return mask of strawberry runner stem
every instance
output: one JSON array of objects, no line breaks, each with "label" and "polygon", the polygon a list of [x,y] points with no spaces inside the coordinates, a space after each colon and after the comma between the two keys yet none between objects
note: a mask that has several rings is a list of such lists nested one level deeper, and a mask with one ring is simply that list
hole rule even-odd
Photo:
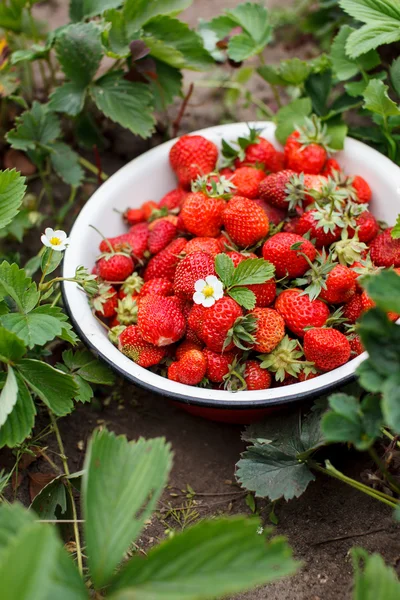
[{"label": "strawberry runner stem", "polygon": [[396,494],[400,495],[400,489],[396,481],[390,473],[383,462],[378,455],[374,448],[370,447],[368,451],[373,461],[374,461],[378,468],[384,476],[389,486],[392,490]]}]

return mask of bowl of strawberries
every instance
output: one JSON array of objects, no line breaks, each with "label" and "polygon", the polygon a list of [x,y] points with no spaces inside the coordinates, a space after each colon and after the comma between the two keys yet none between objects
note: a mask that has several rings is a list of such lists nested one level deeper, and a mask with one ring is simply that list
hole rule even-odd
[{"label": "bowl of strawberries", "polygon": [[160,145],[128,163],[97,190],[83,208],[73,226],[63,265],[63,277],[73,278],[78,267],[84,265],[96,275],[98,287],[89,297],[74,282],[64,282],[64,302],[80,338],[123,377],[168,398],[190,412],[212,419],[243,423],[255,420],[282,405],[322,395],[351,380],[365,355],[354,327],[358,317],[373,304],[362,287],[362,275],[383,268],[400,268],[400,241],[391,238],[391,228],[400,210],[400,169],[387,158],[359,141],[347,137],[343,150],[332,155],[324,128],[312,118],[289,136],[283,148],[275,141],[275,124],[264,122],[227,124],[198,131]]}]

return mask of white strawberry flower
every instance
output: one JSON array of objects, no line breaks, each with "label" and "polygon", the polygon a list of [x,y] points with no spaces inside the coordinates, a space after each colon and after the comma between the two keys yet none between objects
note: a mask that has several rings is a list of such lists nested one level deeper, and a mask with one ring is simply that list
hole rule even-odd
[{"label": "white strawberry flower", "polygon": [[223,289],[223,285],[221,281],[214,275],[209,275],[204,280],[202,279],[197,280],[194,287],[196,292],[193,295],[193,300],[195,304],[203,305],[205,307],[210,307],[218,300],[222,298],[224,294]]},{"label": "white strawberry flower", "polygon": [[41,241],[43,245],[52,249],[52,250],[61,252],[65,250],[68,244],[69,239],[64,231],[60,230],[54,230],[51,228],[46,228],[44,233],[41,237]]}]

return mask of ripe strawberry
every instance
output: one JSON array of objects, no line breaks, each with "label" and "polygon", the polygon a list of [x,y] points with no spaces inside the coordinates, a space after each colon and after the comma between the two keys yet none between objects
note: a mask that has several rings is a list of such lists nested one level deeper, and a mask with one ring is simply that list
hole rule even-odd
[{"label": "ripe strawberry", "polygon": [[192,252],[180,261],[176,268],[174,280],[174,291],[176,295],[183,298],[192,299],[193,295],[195,291],[194,287],[197,280],[204,279],[209,275],[215,275],[214,259],[209,253],[199,251],[201,252]]},{"label": "ripe strawberry", "polygon": [[242,143],[245,138],[241,138],[241,147],[244,151],[244,156],[239,156],[234,162],[236,169],[250,164],[263,164],[267,170],[274,170],[281,167],[281,162],[276,155],[279,154],[273,145],[267,140],[257,134],[256,130],[251,130],[247,140],[247,147]]},{"label": "ripe strawberry", "polygon": [[209,309],[208,309],[201,305],[194,304],[192,307],[188,316],[188,334],[190,334],[186,336],[190,339],[194,338],[190,335],[191,331],[195,335],[200,337],[201,332],[204,319],[206,314]]},{"label": "ripe strawberry", "polygon": [[327,305],[322,301],[318,299],[312,300],[299,289],[293,288],[284,291],[279,295],[275,303],[275,308],[283,318],[288,329],[300,337],[303,337],[305,328],[310,327],[322,327],[326,322],[330,314]]},{"label": "ripe strawberry", "polygon": [[[369,211],[365,211],[355,219],[357,235],[360,242],[368,243],[374,239],[378,235],[379,231],[379,225],[377,221],[373,215]],[[355,235],[355,230],[349,227],[348,230],[349,236],[351,237]]]},{"label": "ripe strawberry", "polygon": [[361,294],[355,294],[346,303],[343,308],[343,317],[347,319],[350,323],[354,324],[360,317],[363,310],[363,306],[361,298]]},{"label": "ripe strawberry", "polygon": [[209,349],[205,349],[204,354],[207,360],[207,366],[206,377],[211,381],[215,383],[222,383],[224,380],[224,376],[229,373],[230,366],[233,362],[235,358],[235,352],[225,352],[222,354],[214,352]]},{"label": "ripe strawberry", "polygon": [[178,380],[180,382],[187,385],[198,385],[206,375],[207,361],[205,355],[199,350],[193,349],[186,352],[178,362],[176,369]]},{"label": "ripe strawberry", "polygon": [[264,308],[272,304],[276,297],[276,283],[274,279],[271,279],[261,284],[253,284],[245,286],[254,293],[256,297],[256,308]]},{"label": "ripe strawberry", "polygon": [[181,359],[185,353],[191,350],[202,350],[202,348],[201,344],[199,344],[190,340],[186,339],[177,347],[176,352],[176,356],[177,360]]},{"label": "ripe strawberry", "polygon": [[332,328],[321,328],[317,327],[307,331],[304,336],[304,352],[307,360],[313,362],[318,369],[322,371],[330,371],[344,364],[349,360],[351,352],[350,343],[344,334]]},{"label": "ripe strawberry", "polygon": [[223,167],[223,168],[219,170],[219,176],[223,176],[229,179],[232,174],[233,176],[234,171],[235,170],[229,167]]},{"label": "ripe strawberry", "polygon": [[392,228],[389,228],[375,238],[372,242],[370,248],[370,255],[373,262],[376,266],[387,267],[393,266],[396,267],[400,267],[400,239],[392,239],[391,234]]},{"label": "ripe strawberry", "polygon": [[179,340],[184,335],[186,327],[186,321],[182,312],[172,298],[154,295],[146,295],[140,302],[138,314],[138,325],[140,333],[144,340],[157,346],[165,346],[173,343]]},{"label": "ripe strawberry", "polygon": [[320,212],[315,209],[303,213],[296,225],[296,234],[303,235],[309,231],[311,239],[315,240],[315,244],[317,248],[328,246],[339,239],[341,234],[341,228],[337,225],[333,224],[326,232],[324,227],[320,225],[321,221],[316,218]]},{"label": "ripe strawberry", "polygon": [[316,129],[314,134],[305,127],[300,131],[294,131],[288,138],[284,148],[284,152],[287,168],[291,169],[299,173],[303,172],[313,174],[320,174],[327,159],[327,153],[325,147],[314,141],[319,139],[322,143],[323,135],[321,128],[320,131],[321,135],[317,134]]},{"label": "ripe strawberry", "polygon": [[155,201],[151,200],[149,200],[142,204],[141,208],[143,211],[143,213],[146,221],[147,220],[152,216],[153,211],[157,210],[158,209],[158,205]]},{"label": "ripe strawberry", "polygon": [[204,175],[212,172],[215,168],[218,157],[218,150],[214,143],[198,135],[185,135],[180,138],[172,147],[169,154],[170,163],[178,178],[179,184],[186,189],[190,188],[191,181],[195,179],[199,175]]},{"label": "ripe strawberry", "polygon": [[328,274],[325,282],[326,288],[321,289],[319,296],[319,298],[331,304],[341,304],[349,301],[356,291],[356,284],[357,274],[349,268],[338,263]]},{"label": "ripe strawberry", "polygon": [[99,317],[103,317],[108,318],[114,317],[117,309],[118,303],[118,296],[116,291],[114,287],[110,285],[104,284],[100,284],[99,287],[98,292],[91,300],[91,304]]},{"label": "ripe strawberry", "polygon": [[239,196],[243,196],[250,199],[254,199],[258,197],[259,184],[266,176],[264,171],[260,169],[252,167],[245,166],[237,169],[230,178],[230,180],[236,187],[236,194]]},{"label": "ripe strawberry", "polygon": [[[229,297],[223,297],[215,302],[210,308],[205,309],[200,330],[198,334],[201,340],[205,343],[207,347],[215,352],[219,353],[233,349],[234,345],[233,340],[224,349],[224,345],[230,329],[234,326],[236,320],[243,315],[242,310],[238,303]],[[192,325],[189,316],[189,324]]]},{"label": "ripe strawberry", "polygon": [[339,164],[336,160],[332,158],[328,158],[325,163],[323,168],[321,174],[327,177],[333,175],[335,171],[337,172],[341,172],[341,168]]},{"label": "ripe strawberry", "polygon": [[118,347],[120,351],[131,359],[140,366],[146,368],[159,363],[165,355],[165,348],[159,348],[145,341],[140,334],[138,326],[134,325],[130,325],[124,329],[118,338]]},{"label": "ripe strawberry", "polygon": [[363,353],[365,350],[362,343],[361,339],[359,335],[355,333],[351,333],[353,334],[348,335],[348,340],[350,345],[351,351],[351,358],[353,358]]},{"label": "ripe strawberry", "polygon": [[200,251],[209,253],[210,255],[214,257],[221,252],[221,248],[220,244],[217,239],[210,237],[197,237],[188,241],[187,245],[185,247],[185,252],[187,255],[191,253]]},{"label": "ripe strawberry", "polygon": [[131,275],[134,269],[134,263],[131,257],[125,254],[112,254],[108,253],[98,260],[97,263],[100,277],[106,281],[115,282],[122,282]]},{"label": "ripe strawberry", "polygon": [[257,198],[253,201],[257,204],[263,209],[269,220],[270,224],[278,225],[284,220],[286,216],[286,212],[279,208],[273,206],[267,203],[266,201],[259,198]]},{"label": "ripe strawberry", "polygon": [[181,311],[185,318],[186,321],[192,308],[193,304],[192,302],[180,297],[174,295],[170,297],[171,299]]},{"label": "ripe strawberry", "polygon": [[172,190],[163,196],[158,205],[160,208],[165,207],[170,211],[174,210],[180,207],[183,201],[187,194],[187,192],[179,187]]},{"label": "ripe strawberry", "polygon": [[151,228],[148,238],[148,247],[151,254],[156,254],[162,250],[173,240],[176,235],[177,231],[177,226],[165,219],[159,219],[153,228]]},{"label": "ripe strawberry", "polygon": [[[305,258],[300,253],[305,254],[312,263],[316,256],[316,250],[312,243],[299,235],[285,232],[286,233],[278,233],[274,235],[264,243],[262,250],[264,259],[270,261],[275,267],[275,274],[278,279],[288,276],[289,278],[300,277],[308,270],[309,265]],[[295,244],[299,244],[298,248],[293,250],[290,248]]]},{"label": "ripe strawberry", "polygon": [[145,219],[144,212],[142,208],[129,208],[123,213],[123,218],[126,223],[130,225],[134,225],[141,222],[145,221]]},{"label": "ripe strawberry", "polygon": [[167,247],[155,256],[151,258],[145,269],[143,277],[145,282],[155,278],[165,278],[173,282],[176,268],[179,261],[179,256],[186,246],[187,241],[183,238],[177,238],[170,243]]},{"label": "ripe strawberry", "polygon": [[258,192],[259,198],[275,207],[282,209],[287,210],[289,206],[287,199],[288,194],[286,189],[292,177],[296,175],[295,171],[286,169],[269,175],[260,183]]},{"label": "ripe strawberry", "polygon": [[168,379],[176,382],[180,383],[179,378],[179,367],[178,362],[180,361],[177,361],[170,364],[167,371],[167,375]]},{"label": "ripe strawberry", "polygon": [[276,310],[268,308],[255,308],[251,314],[255,316],[257,321],[255,334],[256,342],[254,348],[257,352],[270,353],[278,345],[285,335],[285,322],[281,315]]},{"label": "ripe strawberry", "polygon": [[284,170],[286,166],[285,157],[283,152],[277,151],[276,150],[275,154],[272,154],[266,167],[266,171],[267,170],[273,173],[276,172]]},{"label": "ripe strawberry", "polygon": [[268,389],[271,385],[272,378],[269,372],[265,369],[261,368],[260,363],[256,360],[249,360],[245,362],[244,378],[247,386],[247,390],[251,391],[256,390]]},{"label": "ripe strawberry", "polygon": [[209,197],[202,192],[194,192],[187,195],[183,203],[180,215],[184,225],[187,231],[199,237],[217,237],[220,233],[222,225],[222,216],[226,205],[224,200],[220,198]]},{"label": "ripe strawberry", "polygon": [[[188,325],[187,329],[185,339],[196,344],[200,347],[203,347],[203,343],[198,337],[194,330],[189,327]],[[189,313],[188,317],[190,315],[190,311]]]},{"label": "ripe strawberry", "polygon": [[160,278],[155,278],[148,281],[143,285],[139,292],[139,299],[143,298],[148,295],[171,296],[173,295],[173,285],[171,281],[165,278],[158,277]]},{"label": "ripe strawberry", "polygon": [[129,231],[129,243],[131,247],[131,251],[132,255],[140,260],[143,259],[147,250],[147,246],[149,234],[149,228],[148,223],[144,222],[132,226]]},{"label": "ripe strawberry", "polygon": [[266,236],[269,230],[269,223],[268,218],[262,209],[254,202],[246,198],[239,196],[235,196],[229,202],[223,214],[223,220],[224,226],[228,234],[235,244],[241,247],[251,246]]},{"label": "ripe strawberry", "polygon": [[362,204],[370,202],[372,196],[372,192],[369,185],[362,176],[357,175],[351,178],[351,184],[354,189],[356,193],[356,202]]}]

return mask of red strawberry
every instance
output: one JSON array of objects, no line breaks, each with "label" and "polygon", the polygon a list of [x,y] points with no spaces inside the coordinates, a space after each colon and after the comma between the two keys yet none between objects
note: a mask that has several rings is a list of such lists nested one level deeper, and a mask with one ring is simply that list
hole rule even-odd
[{"label": "red strawberry", "polygon": [[187,319],[193,306],[192,302],[189,301],[183,298],[174,295],[170,297],[171,299],[181,311],[185,318],[186,321]]},{"label": "red strawberry", "polygon": [[110,318],[115,316],[118,304],[118,296],[116,291],[114,287],[110,285],[104,284],[100,284],[98,292],[91,300],[91,304],[95,310],[97,315],[100,317]]},{"label": "red strawberry", "polygon": [[178,178],[180,185],[186,189],[190,188],[191,181],[195,179],[199,175],[204,175],[212,172],[215,168],[218,157],[218,150],[215,144],[201,136],[197,135],[185,135],[178,140],[172,147],[169,154],[170,163]]},{"label": "red strawberry", "polygon": [[159,219],[153,228],[151,228],[148,239],[148,247],[151,254],[156,254],[162,250],[173,240],[176,235],[177,231],[177,227],[172,223],[168,220],[164,219]]},{"label": "red strawberry", "polygon": [[275,207],[287,210],[289,206],[287,199],[288,193],[286,189],[291,179],[296,173],[292,170],[285,170],[269,175],[260,183],[258,192],[261,199]]},{"label": "red strawberry", "polygon": [[176,372],[179,382],[188,385],[198,385],[206,375],[207,363],[206,356],[199,350],[193,349],[184,353],[181,359],[177,362]]},{"label": "red strawberry", "polygon": [[[215,352],[220,353],[224,350],[229,351],[234,347],[233,341],[224,349],[224,345],[230,329],[234,326],[236,320],[243,315],[242,310],[238,303],[229,297],[223,297],[215,302],[214,305],[204,310],[201,329],[198,333],[201,340],[205,343],[207,347]],[[189,322],[191,325],[190,317]]]},{"label": "red strawberry", "polygon": [[235,196],[229,202],[223,214],[223,220],[224,226],[228,234],[235,244],[241,247],[251,246],[266,236],[269,230],[269,223],[268,218],[262,209],[254,202],[246,198],[239,196]]},{"label": "red strawberry", "polygon": [[171,363],[168,368],[167,375],[168,379],[179,383],[179,368],[178,361],[175,362]]},{"label": "red strawberry", "polygon": [[142,208],[145,219],[146,220],[148,220],[152,215],[153,211],[157,210],[158,209],[158,205],[155,201],[151,200],[149,200],[142,204],[141,208]]},{"label": "red strawberry", "polygon": [[316,218],[319,214],[319,210],[311,210],[304,213],[300,218],[296,226],[296,233],[303,235],[309,231],[311,239],[315,240],[315,244],[317,248],[328,246],[339,239],[341,234],[341,228],[333,223],[329,230],[325,231],[325,227],[320,225],[321,221]]},{"label": "red strawberry", "polygon": [[176,356],[177,360],[181,359],[185,353],[191,350],[202,350],[202,348],[201,344],[199,344],[190,340],[186,339],[177,347],[176,352]]},{"label": "red strawberry", "polygon": [[[192,329],[188,326],[187,329],[185,339],[189,341],[194,343],[200,347],[203,347],[203,343],[198,337],[194,330]],[[189,315],[190,317],[190,313],[189,311]]]},{"label": "red strawberry", "polygon": [[349,335],[347,339],[348,339],[350,345],[351,351],[351,358],[352,358],[361,354],[365,351],[360,336],[354,333]]},{"label": "red strawberry", "polygon": [[320,290],[319,298],[331,304],[341,304],[348,301],[356,293],[356,285],[355,281],[358,276],[354,271],[344,265],[338,264],[328,273],[325,283],[327,287]]},{"label": "red strawberry", "polygon": [[192,299],[193,295],[195,291],[194,287],[197,280],[204,279],[209,275],[215,275],[214,259],[209,253],[201,252],[192,252],[180,261],[176,268],[174,280],[174,290],[176,295],[183,298]]},{"label": "red strawberry", "polygon": [[[274,146],[266,139],[258,135],[255,130],[251,130],[247,140],[248,144],[244,149],[244,157],[237,157],[234,164],[236,168],[251,164],[263,164],[267,170],[274,170],[281,167],[281,162],[276,156],[278,153]],[[246,138],[241,138],[242,142],[241,146],[243,149],[243,140]]]},{"label": "red strawberry", "polygon": [[139,298],[142,298],[148,295],[171,296],[173,295],[173,285],[171,281],[165,278],[155,278],[146,282],[140,290],[139,294]]},{"label": "red strawberry", "polygon": [[[377,221],[373,215],[369,211],[365,211],[355,219],[357,235],[360,242],[368,243],[372,240],[378,235],[379,231],[379,225]],[[348,228],[349,236],[354,236],[355,232],[353,228]]]},{"label": "red strawberry", "polygon": [[186,327],[186,321],[182,312],[172,298],[154,295],[146,295],[140,302],[138,314],[138,324],[139,330],[144,340],[157,346],[166,346],[179,340],[184,335]]},{"label": "red strawberry", "polygon": [[284,153],[276,150],[275,154],[272,154],[269,163],[266,167],[267,170],[273,173],[275,172],[282,171],[286,166]]},{"label": "red strawberry", "polygon": [[350,323],[354,324],[360,317],[363,310],[363,306],[360,294],[356,294],[348,301],[347,301],[343,308],[343,317],[347,319]]},{"label": "red strawberry", "polygon": [[147,250],[147,246],[149,234],[149,227],[147,223],[139,223],[131,227],[128,234],[129,236],[129,243],[131,247],[131,251],[133,256],[139,259],[143,259]]},{"label": "red strawberry", "polygon": [[[286,233],[278,233],[274,235],[264,243],[262,250],[264,259],[270,261],[275,267],[275,273],[277,278],[282,278],[286,276],[290,278],[299,277],[303,275],[308,270],[309,265],[305,258],[300,253],[305,254],[312,263],[316,256],[316,250],[312,243],[299,235],[285,232]],[[295,244],[299,244],[298,248],[293,250],[290,248]]]},{"label": "red strawberry", "polygon": [[[209,309],[208,309],[201,305],[194,304],[188,316],[188,334],[190,329],[195,335],[200,337],[201,332],[204,319],[206,314]],[[189,339],[193,339],[191,336]]]},{"label": "red strawberry", "polygon": [[176,267],[179,261],[179,256],[186,246],[187,242],[184,238],[177,238],[170,243],[167,247],[155,256],[151,258],[144,272],[144,280],[146,282],[152,279],[161,277],[173,281],[175,273]]},{"label": "red strawberry", "polygon": [[263,170],[252,167],[245,166],[237,169],[230,178],[230,180],[236,187],[236,194],[239,196],[243,196],[247,198],[254,199],[258,197],[258,191],[260,182],[266,177],[265,173]]},{"label": "red strawberry", "polygon": [[299,289],[293,288],[284,291],[279,295],[275,303],[275,307],[278,312],[283,318],[288,329],[300,337],[303,337],[305,328],[310,327],[322,327],[326,322],[330,314],[327,305],[319,299],[312,300]]},{"label": "red strawberry", "polygon": [[[306,126],[299,131],[294,131],[288,138],[284,148],[284,152],[287,168],[291,169],[299,173],[303,172],[313,174],[320,174],[327,159],[327,153],[325,147],[322,145],[324,133],[320,126],[314,120],[314,125],[310,121],[310,127]],[[321,144],[315,142],[321,140]],[[310,131],[313,127],[314,131]]]},{"label": "red strawberry", "polygon": [[119,335],[118,342],[118,347],[120,351],[131,359],[140,366],[146,368],[159,363],[165,355],[165,348],[159,348],[145,341],[140,334],[138,326],[134,325],[130,325]]},{"label": "red strawberry", "polygon": [[209,349],[205,349],[204,354],[207,360],[207,366],[206,377],[211,381],[217,383],[222,383],[224,380],[224,376],[228,374],[230,366],[235,359],[235,352],[225,352],[222,354],[214,352]]},{"label": "red strawberry", "polygon": [[322,171],[321,174],[327,177],[333,175],[335,171],[337,172],[341,172],[341,168],[339,164],[336,160],[332,158],[328,158],[326,161]]},{"label": "red strawberry", "polygon": [[350,179],[350,182],[356,193],[356,202],[363,204],[370,202],[372,196],[372,192],[369,185],[365,180],[365,179],[358,175],[355,176]]},{"label": "red strawberry", "polygon": [[146,220],[145,219],[144,212],[142,208],[129,208],[123,213],[123,218],[127,224],[132,225],[134,225],[141,222]]},{"label": "red strawberry", "polygon": [[121,282],[131,275],[134,269],[134,263],[131,257],[125,254],[107,254],[99,259],[97,263],[100,277],[106,281],[115,282]]},{"label": "red strawberry", "polygon": [[281,315],[276,310],[268,308],[255,308],[251,314],[255,316],[257,321],[255,334],[256,342],[254,348],[257,352],[270,353],[278,345],[285,335],[285,322]]},{"label": "red strawberry", "polygon": [[372,242],[370,248],[370,255],[372,260],[375,265],[383,267],[388,267],[392,266],[396,267],[400,267],[400,239],[392,239],[391,234],[392,228],[389,228],[375,238]]},{"label": "red strawberry", "polygon": [[275,299],[276,295],[276,283],[274,279],[271,279],[261,284],[253,284],[245,286],[249,289],[255,294],[256,298],[256,308],[263,308],[268,306],[272,304]]},{"label": "red strawberry", "polygon": [[214,257],[221,252],[221,248],[220,244],[218,240],[212,237],[197,237],[188,241],[187,245],[185,247],[185,253],[188,254],[200,251],[209,253],[210,255]]},{"label": "red strawberry", "polygon": [[183,201],[187,194],[187,192],[179,187],[172,190],[163,196],[159,203],[159,207],[161,208],[165,206],[169,211],[174,210],[180,207]]},{"label": "red strawberry", "polygon": [[253,201],[257,204],[263,209],[269,220],[270,224],[276,225],[280,224],[284,220],[286,216],[286,212],[283,210],[273,206],[269,204],[265,201],[259,198],[258,198]]},{"label": "red strawberry", "polygon": [[226,205],[224,200],[220,198],[209,197],[202,192],[189,193],[183,203],[180,215],[184,225],[187,231],[199,237],[217,237],[220,233],[222,222],[222,216]]},{"label": "red strawberry", "polygon": [[261,368],[260,363],[256,360],[248,360],[245,364],[244,377],[247,387],[248,391],[257,390],[268,389],[271,385],[272,378],[269,372],[265,369]]},{"label": "red strawberry", "polygon": [[332,328],[321,328],[317,327],[307,331],[304,336],[304,352],[307,360],[313,362],[318,369],[324,371],[330,371],[344,364],[349,360],[351,353],[350,343],[344,334]]}]

